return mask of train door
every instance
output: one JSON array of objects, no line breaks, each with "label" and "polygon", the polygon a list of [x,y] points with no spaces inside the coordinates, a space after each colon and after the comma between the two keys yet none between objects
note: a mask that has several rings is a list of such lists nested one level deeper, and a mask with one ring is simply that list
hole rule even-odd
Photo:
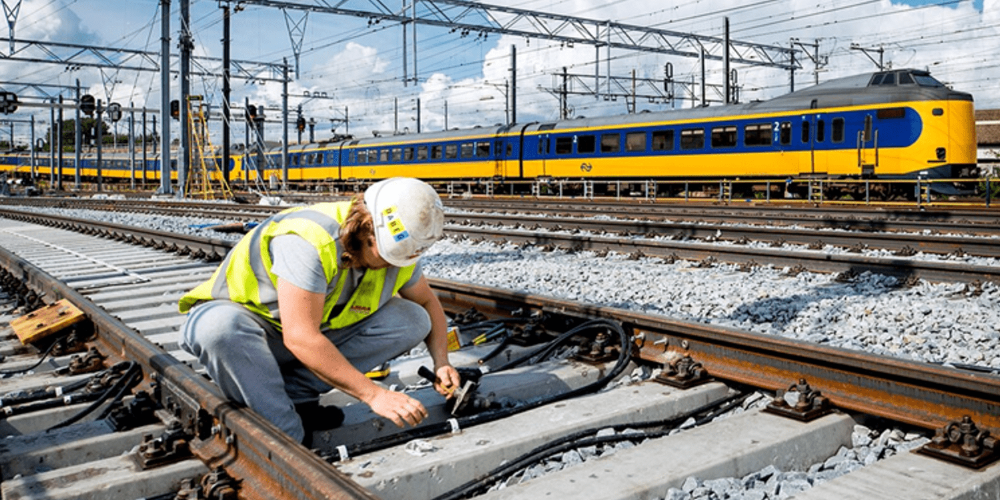
[{"label": "train door", "polygon": [[863,178],[874,177],[879,162],[878,153],[878,131],[873,128],[873,115],[867,112],[864,116],[863,127],[857,132],[857,155],[858,167]]}]

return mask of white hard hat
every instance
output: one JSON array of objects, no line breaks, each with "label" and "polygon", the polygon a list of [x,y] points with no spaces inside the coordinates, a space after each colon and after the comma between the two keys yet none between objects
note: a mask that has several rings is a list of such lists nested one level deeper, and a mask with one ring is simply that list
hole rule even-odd
[{"label": "white hard hat", "polygon": [[443,236],[444,214],[441,199],[432,187],[418,179],[397,177],[377,182],[366,190],[364,196],[366,208],[372,215],[377,248],[382,259],[395,267],[404,267],[414,264],[422,253]]}]

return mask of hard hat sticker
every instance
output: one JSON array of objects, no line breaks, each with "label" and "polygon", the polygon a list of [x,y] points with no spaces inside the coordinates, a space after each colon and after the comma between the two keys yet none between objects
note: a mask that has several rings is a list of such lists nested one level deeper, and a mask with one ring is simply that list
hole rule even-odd
[{"label": "hard hat sticker", "polygon": [[397,211],[397,207],[394,205],[390,205],[389,207],[385,208],[382,212],[383,215],[388,217],[389,215],[393,214]]},{"label": "hard hat sticker", "polygon": [[409,237],[409,236],[408,232],[404,230],[400,233],[396,234],[393,234],[393,237],[396,242],[399,242]]},{"label": "hard hat sticker", "polygon": [[390,234],[394,236],[407,230],[400,219],[395,219],[388,221],[387,226],[389,230]]}]

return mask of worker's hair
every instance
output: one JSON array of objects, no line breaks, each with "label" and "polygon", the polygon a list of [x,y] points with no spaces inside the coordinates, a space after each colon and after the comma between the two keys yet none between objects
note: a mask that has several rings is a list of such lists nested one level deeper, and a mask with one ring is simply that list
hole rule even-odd
[{"label": "worker's hair", "polygon": [[341,264],[346,268],[355,267],[361,264],[361,253],[368,245],[373,244],[374,232],[374,225],[372,216],[365,206],[363,193],[359,193],[353,198],[348,214],[340,228],[340,240],[344,250],[340,257]]}]

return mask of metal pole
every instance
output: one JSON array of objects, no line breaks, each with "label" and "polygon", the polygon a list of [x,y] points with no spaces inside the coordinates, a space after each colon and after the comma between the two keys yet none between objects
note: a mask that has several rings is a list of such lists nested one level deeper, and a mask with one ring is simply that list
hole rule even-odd
[{"label": "metal pole", "polygon": [[510,104],[510,115],[511,113],[510,123],[513,124],[517,122],[516,114],[517,102],[517,87],[516,46],[511,44],[511,68],[510,91],[511,95]]},{"label": "metal pole", "polygon": [[[405,21],[401,23],[402,27],[402,48],[403,62],[402,60],[403,79],[404,87],[408,87],[408,80],[407,55],[407,24]],[[402,0],[402,11],[405,12],[406,8],[406,0]]]},{"label": "metal pole", "polygon": [[103,186],[102,165],[102,141],[103,143],[102,117],[104,109],[101,100],[98,98],[96,111],[97,115],[95,123],[96,131],[97,153],[96,161],[97,175],[97,191],[100,192]]},{"label": "metal pole", "polygon": [[417,56],[418,52],[417,45],[417,27],[416,20],[417,16],[416,9],[416,0],[412,0],[412,19],[413,27],[412,31],[413,49],[413,80],[416,87],[418,84],[418,60]]},{"label": "metal pole", "polygon": [[724,66],[723,70],[724,88],[724,104],[729,105],[731,101],[730,74],[730,58],[729,54],[730,36],[730,30],[729,17],[724,17],[724,33],[723,62]]},{"label": "metal pole", "polygon": [[191,52],[193,48],[193,39],[190,29],[190,0],[179,0],[180,20],[179,44],[180,52],[180,90],[179,101],[180,141],[178,155],[178,180],[176,196],[180,198],[185,197],[186,186],[189,173],[191,152],[190,154],[191,125],[189,119],[190,71]]},{"label": "metal pole", "polygon": [[705,51],[703,47],[700,52],[701,85],[700,87],[701,91],[701,106],[707,106],[706,97],[706,76]]},{"label": "metal pole", "polygon": [[61,191],[63,188],[62,182],[63,164],[62,130],[63,116],[62,103],[63,105],[63,97],[60,93],[59,98],[59,104],[57,124],[56,126],[57,132],[57,160],[59,165],[57,181],[57,189]]},{"label": "metal pole", "polygon": [[33,184],[37,177],[36,167],[35,140],[35,120],[34,115],[31,115],[30,120],[30,132],[31,136],[30,149],[30,163],[31,177]]},{"label": "metal pole", "polygon": [[75,179],[74,188],[78,191],[81,187],[81,150],[83,145],[82,134],[82,122],[80,106],[81,94],[81,89],[79,79],[76,79],[76,86],[75,124],[74,155]]},{"label": "metal pole", "polygon": [[231,61],[230,48],[230,12],[228,3],[222,5],[223,13],[223,80],[222,84],[223,100],[222,148],[222,174],[224,179],[228,182],[230,174],[230,131],[231,109],[230,97],[231,93],[230,78],[230,65]]},{"label": "metal pole", "polygon": [[[790,92],[795,92],[795,51],[794,53],[795,42],[793,39],[790,43],[791,52],[790,50],[791,64],[789,69],[790,77]],[[817,76],[818,79],[818,73]]]},{"label": "metal pole", "polygon": [[56,159],[55,155],[56,141],[56,129],[55,106],[56,100],[52,99],[51,101],[53,105],[50,109],[50,127],[49,148],[50,152],[49,171],[50,179],[56,175]]},{"label": "metal pole", "polygon": [[161,173],[160,180],[161,185],[158,191],[159,194],[172,194],[171,179],[170,131],[169,119],[170,101],[170,0],[160,0],[161,10],[161,59],[160,63],[161,81],[161,101],[160,120],[162,129],[160,143],[160,169]]},{"label": "metal pole", "polygon": [[142,111],[142,180],[141,185],[145,188],[147,163],[147,137],[146,108],[144,107]]},{"label": "metal pole", "polygon": [[129,119],[129,146],[130,168],[130,189],[135,190],[135,143],[134,136],[135,130],[134,123],[135,121],[134,104],[130,102],[130,110],[131,108]]},{"label": "metal pole", "polygon": [[[247,173],[247,169],[250,159],[250,127],[253,125],[249,118],[248,112],[249,108],[249,102],[248,98],[245,98],[244,116],[245,118],[245,132],[244,155],[243,169],[244,173],[244,180],[249,181],[249,174]],[[259,181],[259,170],[255,167],[255,172]]]},{"label": "metal pole", "polygon": [[444,130],[447,131],[448,129],[448,106],[447,101],[444,101]]},{"label": "metal pole", "polygon": [[282,112],[283,135],[282,136],[282,191],[287,191],[288,187],[288,95],[289,69],[287,58],[284,58],[283,73]]},{"label": "metal pole", "polygon": [[[398,97],[394,99],[394,135],[398,135]],[[404,50],[404,54],[405,56],[405,52]]]},{"label": "metal pole", "polygon": [[416,111],[417,133],[421,133],[421,101],[419,97],[416,100]]}]

